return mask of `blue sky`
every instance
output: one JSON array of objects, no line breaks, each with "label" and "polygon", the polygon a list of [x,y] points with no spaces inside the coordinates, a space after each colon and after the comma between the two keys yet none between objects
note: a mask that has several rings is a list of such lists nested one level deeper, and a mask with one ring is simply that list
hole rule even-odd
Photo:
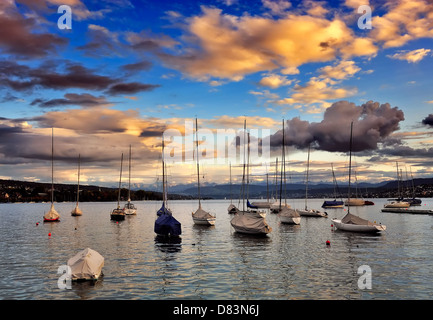
[{"label": "blue sky", "polygon": [[[358,180],[378,181],[395,178],[395,161],[412,170],[416,177],[431,177],[433,101],[431,74],[433,67],[433,5],[426,0],[406,1],[293,1],[277,0],[155,1],[7,0],[0,5],[0,25],[4,31],[0,36],[0,178],[49,181],[50,132],[54,126],[56,145],[56,181],[72,183],[76,179],[75,164],[79,152],[83,160],[83,182],[95,184],[111,184],[116,180],[119,155],[133,145],[135,183],[153,184],[160,169],[160,146],[162,133],[171,128],[183,133],[185,121],[198,117],[201,129],[241,129],[245,118],[249,127],[270,130],[270,137],[257,137],[270,141],[271,153],[264,166],[256,169],[255,176],[260,180],[279,154],[281,121],[286,119],[290,166],[301,180],[305,168],[306,146],[312,144],[312,181],[330,181],[330,162],[334,163],[342,180],[346,179],[348,128],[354,120]],[[194,181],[194,166],[189,162],[171,162],[172,184]],[[228,163],[235,159],[226,159],[225,165],[205,163],[206,182],[225,182],[228,178]],[[72,30],[60,30],[56,24],[60,16],[56,9],[62,4],[71,6]],[[372,9],[372,29],[359,30],[357,23],[360,16],[356,8],[365,3]]]}]

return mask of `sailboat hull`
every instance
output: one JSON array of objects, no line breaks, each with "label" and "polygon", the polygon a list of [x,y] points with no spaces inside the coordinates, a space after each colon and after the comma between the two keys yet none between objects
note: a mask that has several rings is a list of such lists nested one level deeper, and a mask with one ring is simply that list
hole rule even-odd
[{"label": "sailboat hull", "polygon": [[45,222],[60,222],[60,218],[49,219],[45,218],[42,220]]},{"label": "sailboat hull", "polygon": [[193,220],[194,224],[201,225],[215,225],[216,218],[197,218],[193,217]]},{"label": "sailboat hull", "polygon": [[111,214],[110,217],[111,220],[120,221],[125,219],[125,214],[123,210],[121,209],[114,209]]},{"label": "sailboat hull", "polygon": [[83,213],[82,212],[78,207],[76,207],[72,210],[71,215],[72,216],[82,216]]},{"label": "sailboat hull", "polygon": [[360,225],[344,223],[341,220],[337,219],[332,220],[332,221],[335,227],[340,230],[353,232],[368,233],[376,233],[387,230],[385,225]]},{"label": "sailboat hull", "polygon": [[298,209],[296,211],[300,214],[298,215],[309,217],[327,217],[327,214],[328,213],[313,209],[302,210]]},{"label": "sailboat hull", "polygon": [[280,219],[281,223],[288,224],[299,225],[301,221],[301,218],[299,217],[292,217],[284,216],[280,215]]}]

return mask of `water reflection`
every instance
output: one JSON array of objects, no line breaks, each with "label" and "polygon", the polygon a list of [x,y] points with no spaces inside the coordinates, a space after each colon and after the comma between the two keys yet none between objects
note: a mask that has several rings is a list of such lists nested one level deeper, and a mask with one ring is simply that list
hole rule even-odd
[{"label": "water reflection", "polygon": [[180,252],[182,248],[181,244],[182,242],[182,238],[180,237],[170,237],[158,235],[156,235],[154,240],[155,242],[155,247],[162,252],[172,253],[175,252]]},{"label": "water reflection", "polygon": [[83,300],[87,300],[91,298],[95,292],[95,291],[99,290],[103,288],[103,275],[101,275],[101,277],[96,281],[90,281],[72,282],[72,290],[79,298]]}]

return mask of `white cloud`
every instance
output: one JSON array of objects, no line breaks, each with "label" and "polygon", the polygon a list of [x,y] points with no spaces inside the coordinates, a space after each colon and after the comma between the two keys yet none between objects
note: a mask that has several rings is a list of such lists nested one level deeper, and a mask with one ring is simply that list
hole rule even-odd
[{"label": "white cloud", "polygon": [[420,61],[431,52],[431,49],[427,49],[421,48],[422,49],[411,50],[413,51],[402,50],[392,55],[387,55],[388,58],[401,60],[405,60],[410,63],[416,63]]}]

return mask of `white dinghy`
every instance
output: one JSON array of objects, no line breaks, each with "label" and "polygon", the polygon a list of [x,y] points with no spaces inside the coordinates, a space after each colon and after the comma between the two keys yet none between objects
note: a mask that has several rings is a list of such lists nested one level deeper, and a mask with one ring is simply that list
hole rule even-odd
[{"label": "white dinghy", "polygon": [[102,273],[102,269],[104,265],[104,257],[100,255],[97,251],[87,248],[78,253],[73,257],[68,260],[67,264],[71,269],[71,277],[72,281],[76,281],[97,280],[101,277]]},{"label": "white dinghy", "polygon": [[[363,219],[357,216],[350,213],[350,204],[347,210],[347,214],[341,219],[333,219],[332,221],[335,227],[340,230],[354,232],[360,232],[375,233],[380,232],[386,230],[386,226],[384,225],[371,222],[369,220]],[[351,175],[351,166],[352,146],[352,142],[353,122],[351,122],[349,157],[349,172],[348,195],[348,203],[350,203],[350,199]]]}]

